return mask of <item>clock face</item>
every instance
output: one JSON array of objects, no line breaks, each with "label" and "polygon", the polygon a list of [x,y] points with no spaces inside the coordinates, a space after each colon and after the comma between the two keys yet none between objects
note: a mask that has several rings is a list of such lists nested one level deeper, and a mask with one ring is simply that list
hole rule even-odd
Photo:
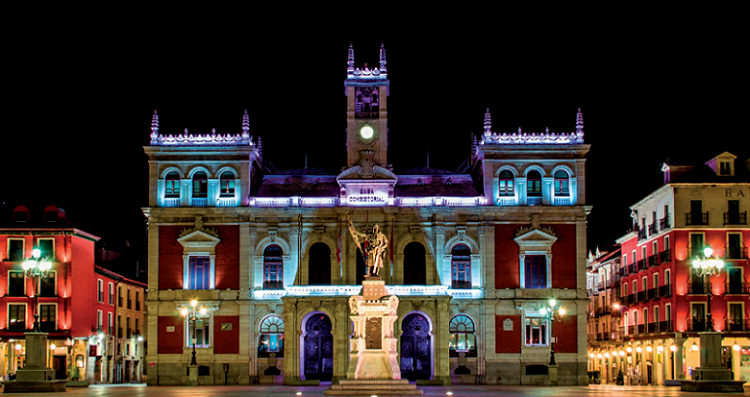
[{"label": "clock face", "polygon": [[374,130],[372,126],[365,124],[360,128],[359,133],[361,138],[365,140],[369,140],[373,138],[374,134]]}]

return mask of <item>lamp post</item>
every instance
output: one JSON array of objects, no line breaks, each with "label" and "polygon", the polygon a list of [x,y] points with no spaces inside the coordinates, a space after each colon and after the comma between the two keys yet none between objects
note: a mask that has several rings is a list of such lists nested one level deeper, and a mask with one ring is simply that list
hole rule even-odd
[{"label": "lamp post", "polygon": [[183,306],[180,310],[181,315],[185,318],[192,323],[192,357],[190,366],[197,366],[195,344],[196,346],[196,323],[198,318],[202,318],[207,313],[207,309],[203,306],[198,307],[199,302],[194,298],[190,303],[190,308]]},{"label": "lamp post", "polygon": [[724,263],[722,259],[713,257],[713,250],[710,246],[706,246],[703,251],[703,256],[698,256],[693,260],[692,265],[698,276],[703,277],[704,283],[704,287],[708,284],[707,295],[708,293],[707,316],[707,331],[714,332],[711,310],[712,291],[710,285],[710,276],[716,276],[720,274],[724,266]]},{"label": "lamp post", "polygon": [[543,317],[547,320],[549,320],[550,328],[550,358],[549,365],[556,365],[554,354],[554,340],[553,327],[554,321],[561,321],[566,313],[565,307],[560,307],[556,309],[557,303],[556,299],[552,298],[548,301],[549,309],[543,307],[540,311]]},{"label": "lamp post", "polygon": [[[23,262],[22,267],[25,277],[33,279],[34,289],[39,283],[39,279],[47,277],[52,266],[51,262],[47,261],[47,258],[40,259],[41,255],[41,251],[38,247],[32,250],[32,257]],[[41,332],[39,326],[38,299],[38,294],[36,290],[34,292],[34,327],[32,332],[36,333]]]}]

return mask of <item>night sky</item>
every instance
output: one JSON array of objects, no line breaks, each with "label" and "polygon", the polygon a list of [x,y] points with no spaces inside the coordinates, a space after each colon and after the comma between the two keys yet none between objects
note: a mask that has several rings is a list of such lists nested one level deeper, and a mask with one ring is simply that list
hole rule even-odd
[{"label": "night sky", "polygon": [[660,164],[668,158],[703,162],[727,150],[744,160],[750,157],[746,125],[747,93],[746,34],[730,22],[706,24],[676,19],[667,20],[604,21],[596,26],[577,24],[516,29],[496,27],[483,31],[455,26],[433,32],[424,27],[378,35],[377,30],[345,29],[339,34],[317,35],[311,25],[253,32],[243,29],[206,33],[196,24],[175,30],[164,26],[136,33],[114,27],[97,32],[60,30],[41,39],[13,45],[5,53],[14,61],[6,83],[1,167],[0,202],[16,204],[33,198],[41,203],[56,203],[115,246],[127,241],[144,255],[147,233],[140,208],[147,205],[148,180],[147,159],[141,147],[149,144],[151,114],[158,109],[161,133],[199,132],[240,133],[242,111],[249,110],[251,135],[262,138],[265,158],[280,170],[304,167],[325,167],[337,172],[345,163],[346,98],[344,88],[348,45],[354,44],[356,66],[377,66],[379,45],[385,42],[391,86],[389,101],[389,161],[396,166],[427,166],[446,169],[455,170],[470,154],[471,134],[481,134],[485,109],[491,108],[494,131],[559,132],[573,132],[577,107],[583,108],[586,142],[592,145],[587,164],[587,202],[594,207],[589,219],[589,248],[610,245],[630,228],[629,206],[660,186]]}]

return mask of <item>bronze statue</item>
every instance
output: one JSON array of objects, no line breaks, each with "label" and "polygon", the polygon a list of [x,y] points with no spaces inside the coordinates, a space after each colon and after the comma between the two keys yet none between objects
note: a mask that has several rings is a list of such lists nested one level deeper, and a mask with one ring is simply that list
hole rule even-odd
[{"label": "bronze statue", "polygon": [[[356,230],[347,215],[348,227],[356,245],[362,253],[365,260],[366,270],[365,277],[374,276],[379,276],[379,270],[383,267],[385,254],[388,248],[388,239],[379,229],[377,224],[373,225],[371,233],[362,233]],[[364,240],[364,250],[359,239],[361,236]]]}]

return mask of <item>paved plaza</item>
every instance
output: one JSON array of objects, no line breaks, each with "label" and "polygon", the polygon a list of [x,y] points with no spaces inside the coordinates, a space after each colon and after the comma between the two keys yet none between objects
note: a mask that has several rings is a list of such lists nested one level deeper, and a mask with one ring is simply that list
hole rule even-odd
[{"label": "paved plaza", "polygon": [[[660,396],[715,396],[715,393],[695,393],[681,392],[678,387],[626,386],[602,385],[594,385],[587,387],[548,387],[526,386],[459,385],[448,387],[419,387],[428,396],[448,397],[448,392],[453,392],[452,397],[470,396],[474,397],[503,396],[511,397],[542,396],[564,397],[573,396],[607,396],[611,397],[626,396],[641,397]],[[164,396],[193,397],[204,396],[237,397],[253,396],[284,397],[296,397],[296,392],[302,392],[302,397],[323,396],[323,391],[330,386],[326,384],[314,387],[268,386],[201,386],[197,387],[175,386],[116,385],[97,385],[86,388],[68,388],[67,392],[60,396],[71,397],[96,396],[119,397]],[[744,393],[724,393],[720,396],[750,396],[750,388],[746,388]],[[49,393],[28,393],[16,395],[30,396],[49,396]]]}]

